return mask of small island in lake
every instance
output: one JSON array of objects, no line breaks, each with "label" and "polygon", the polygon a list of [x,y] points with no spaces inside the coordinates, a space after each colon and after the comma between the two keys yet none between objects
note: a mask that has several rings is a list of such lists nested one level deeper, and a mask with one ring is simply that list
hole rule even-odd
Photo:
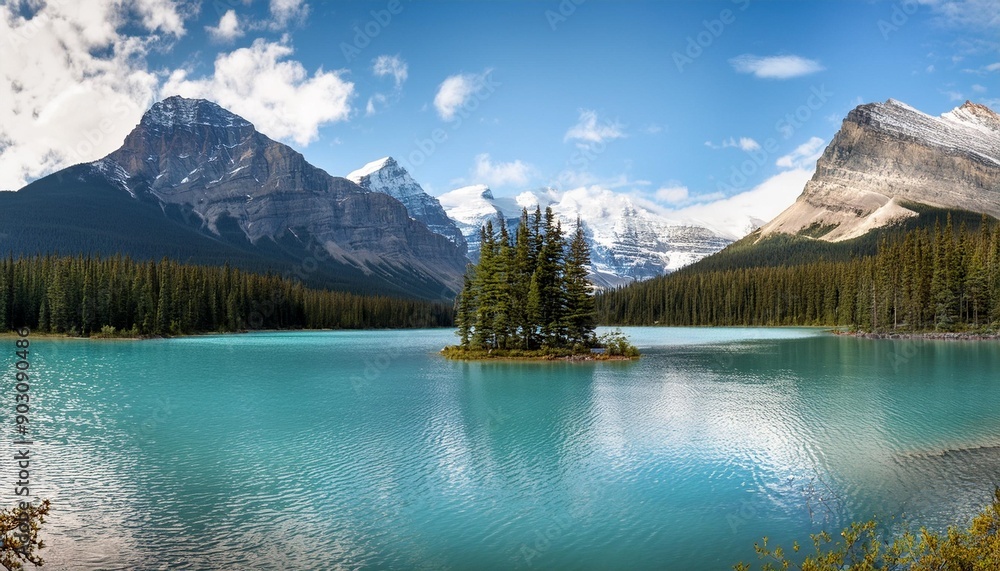
[{"label": "small island in lake", "polygon": [[561,227],[550,207],[543,213],[538,206],[531,216],[525,208],[512,237],[503,219],[499,219],[499,232],[490,221],[480,230],[480,257],[477,264],[469,266],[464,279],[464,285],[456,300],[455,320],[460,343],[443,349],[442,354],[448,358],[466,360],[499,359],[627,360],[639,358],[639,352],[619,330],[596,336],[596,316],[592,286],[587,277],[590,255],[582,224],[578,218],[573,239],[567,243]]}]

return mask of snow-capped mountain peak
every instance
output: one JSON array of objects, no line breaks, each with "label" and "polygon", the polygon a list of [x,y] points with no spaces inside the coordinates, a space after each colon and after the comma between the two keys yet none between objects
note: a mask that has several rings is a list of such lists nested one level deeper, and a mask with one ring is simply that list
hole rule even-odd
[{"label": "snow-capped mountain peak", "polygon": [[967,126],[972,126],[989,133],[996,133],[1000,132],[1000,116],[992,110],[985,106],[967,101],[963,105],[949,112],[942,114],[941,118],[947,121],[951,121],[961,123]]},{"label": "snow-capped mountain peak", "polygon": [[411,176],[407,170],[400,165],[391,157],[385,157],[369,163],[345,176],[367,191],[386,194],[403,203],[409,213],[410,217],[423,223],[434,232],[447,238],[465,251],[466,243],[462,232],[447,215],[438,200],[427,194],[424,190]]},{"label": "snow-capped mountain peak", "polygon": [[704,228],[671,220],[656,211],[654,206],[637,204],[630,196],[597,187],[577,189],[563,192],[549,188],[523,192],[514,198],[495,198],[489,188],[483,185],[474,185],[453,190],[439,197],[448,214],[464,232],[470,246],[470,258],[478,258],[478,232],[487,220],[505,219],[510,228],[518,224],[522,209],[551,206],[566,232],[575,231],[577,218],[581,220],[592,252],[591,279],[600,287],[610,287],[663,274],[698,260],[725,247],[730,241]]},{"label": "snow-capped mountain peak", "polygon": [[1000,186],[1000,116],[985,106],[969,102],[938,117],[929,115],[890,98],[887,102],[860,105],[848,114],[838,132],[817,163],[816,172],[794,204],[761,228],[761,237],[777,233],[802,234],[828,241],[846,240],[863,235],[872,230],[919,214],[908,206],[917,204],[946,209],[960,209],[1000,216],[995,192]]},{"label": "snow-capped mountain peak", "polygon": [[178,96],[171,96],[153,105],[143,116],[140,124],[148,128],[164,128],[189,127],[199,125],[224,128],[228,127],[247,128],[254,127],[250,122],[212,102],[202,99],[189,99]]}]

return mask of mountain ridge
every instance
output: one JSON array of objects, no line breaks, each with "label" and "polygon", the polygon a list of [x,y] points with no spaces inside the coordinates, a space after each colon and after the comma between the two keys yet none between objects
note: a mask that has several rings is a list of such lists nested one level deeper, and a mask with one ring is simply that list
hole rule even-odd
[{"label": "mountain ridge", "polygon": [[438,200],[427,193],[393,157],[389,156],[371,162],[348,174],[345,178],[357,184],[362,188],[371,192],[379,192],[391,196],[403,204],[411,217],[425,224],[431,231],[448,239],[460,249],[464,256],[468,251],[466,238],[454,222],[448,216]]},{"label": "mountain ridge", "polygon": [[[144,256],[158,257],[174,251],[170,243],[157,246],[144,235],[153,230],[182,237],[187,252],[204,251],[207,259],[216,259],[235,247],[259,267],[285,268],[309,261],[321,267],[308,273],[315,279],[339,288],[343,274],[356,288],[431,298],[450,298],[460,284],[466,261],[463,251],[409,216],[405,206],[389,195],[368,192],[349,180],[332,176],[307,162],[301,153],[258,132],[251,123],[209,101],[174,96],[152,105],[118,150],[94,162],[77,165],[36,182],[4,198],[8,209],[19,210],[20,220],[7,217],[11,228],[23,227],[34,211],[61,221],[66,233],[65,240],[37,236],[36,245],[20,240],[20,247],[35,251],[109,252],[107,246],[96,247],[96,237],[108,232],[100,227],[102,219],[113,218],[117,221],[108,240],[119,242],[127,251],[129,239],[141,237]],[[66,200],[63,209],[83,208],[94,213],[89,220],[74,219],[71,212],[56,212],[35,200],[39,192]],[[132,225],[118,213],[127,211],[144,220],[146,228]],[[99,197],[101,209],[96,211],[87,204],[87,192]],[[174,227],[150,215],[157,209]],[[118,188],[120,197],[96,188]],[[11,252],[12,240],[0,247]]]},{"label": "mountain ridge", "polygon": [[858,237],[873,230],[919,214],[905,203],[923,204],[933,208],[971,210],[1000,218],[1000,117],[987,107],[969,102],[938,117],[930,116],[894,99],[885,102],[860,105],[848,114],[838,132],[817,162],[816,171],[794,204],[759,229],[762,238],[779,233],[803,235],[829,241],[839,241]]}]

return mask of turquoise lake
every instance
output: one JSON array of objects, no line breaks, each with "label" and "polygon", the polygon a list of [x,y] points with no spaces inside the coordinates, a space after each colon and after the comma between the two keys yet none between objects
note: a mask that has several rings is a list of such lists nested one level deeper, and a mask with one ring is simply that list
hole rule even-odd
[{"label": "turquoise lake", "polygon": [[[644,356],[634,363],[462,363],[445,361],[436,352],[456,339],[451,330],[267,333],[129,342],[34,339],[31,357],[37,376],[32,386],[35,492],[53,501],[44,554],[51,569],[457,569],[729,569],[738,561],[757,562],[752,545],[764,535],[783,545],[873,514],[931,527],[966,521],[987,502],[1000,476],[1000,342],[876,341],[834,336],[818,329],[625,328]],[[9,459],[0,471],[6,506],[13,502],[14,465]],[[8,363],[4,386],[13,394],[13,362]],[[1,417],[12,434],[11,404]]]}]

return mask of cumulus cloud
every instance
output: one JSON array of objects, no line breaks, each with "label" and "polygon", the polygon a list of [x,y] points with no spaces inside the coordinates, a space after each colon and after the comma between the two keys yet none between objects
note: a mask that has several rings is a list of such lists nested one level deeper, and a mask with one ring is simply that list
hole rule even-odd
[{"label": "cumulus cloud", "polygon": [[215,61],[214,74],[210,77],[190,79],[186,70],[174,71],[163,87],[163,96],[175,95],[210,99],[253,122],[259,130],[271,137],[291,141],[304,146],[317,139],[319,128],[325,124],[346,120],[351,112],[351,101],[354,96],[354,84],[343,79],[339,72],[331,72],[320,69],[311,75],[300,62],[287,60],[294,50],[287,45],[258,39],[250,47],[219,55]]},{"label": "cumulus cloud", "polygon": [[244,35],[244,31],[241,28],[238,17],[235,10],[229,10],[221,17],[217,26],[206,26],[205,29],[213,40],[220,42],[230,42]]},{"label": "cumulus cloud", "polygon": [[284,28],[293,23],[299,23],[305,20],[308,15],[309,7],[303,0],[270,0],[269,9],[273,19],[271,29],[279,29]]},{"label": "cumulus cloud", "polygon": [[[21,14],[16,4],[0,4],[0,36],[4,43],[4,57],[0,59],[0,126],[0,189],[16,189],[37,178],[73,164],[95,160],[117,148],[155,98],[158,80],[146,67],[146,52],[164,41],[183,35],[185,14],[169,2],[143,0],[125,7],[116,0],[89,0],[85,2],[60,2],[38,3],[29,18]],[[132,34],[150,32],[142,37]]]},{"label": "cumulus cloud", "polygon": [[599,144],[607,141],[626,137],[624,126],[616,121],[600,121],[596,111],[583,109],[579,113],[578,122],[567,131],[564,137],[564,142],[577,141],[586,144]]},{"label": "cumulus cloud", "polygon": [[186,13],[182,15],[178,9],[178,5],[172,0],[139,0],[134,3],[134,9],[141,17],[143,25],[150,31],[161,31],[179,37],[185,34],[184,19],[190,15]]},{"label": "cumulus cloud", "polygon": [[789,154],[779,157],[776,162],[776,166],[789,169],[796,168],[805,168],[815,163],[823,153],[825,141],[821,138],[817,137],[812,137],[806,142],[800,145]]},{"label": "cumulus cloud", "polygon": [[393,56],[387,55],[381,55],[374,60],[373,67],[373,73],[378,77],[392,76],[398,89],[408,79],[408,64],[398,55]]},{"label": "cumulus cloud", "polygon": [[775,164],[783,170],[752,189],[729,196],[717,194],[688,197],[688,206],[669,211],[670,215],[707,227],[722,235],[735,239],[741,238],[757,227],[772,219],[796,200],[815,171],[815,163],[824,151],[825,141],[818,137],[812,137],[788,154],[778,158]]},{"label": "cumulus cloud", "polygon": [[534,169],[529,165],[519,160],[511,162],[493,162],[488,152],[476,156],[472,174],[474,181],[492,187],[501,187],[510,185],[519,186],[527,185],[534,173]]},{"label": "cumulus cloud", "polygon": [[800,194],[813,173],[813,168],[795,168],[780,173],[766,180],[759,185],[747,191],[728,197],[692,205],[673,211],[673,215],[705,226],[724,236],[734,239],[741,238],[757,227],[772,219],[793,203]]},{"label": "cumulus cloud", "polygon": [[655,198],[660,201],[672,204],[676,204],[684,202],[689,199],[689,188],[682,186],[673,186],[658,189],[655,193]]},{"label": "cumulus cloud", "polygon": [[738,73],[751,74],[758,78],[773,79],[788,79],[816,73],[825,69],[818,61],[793,55],[773,56],[758,56],[750,54],[744,54],[730,59],[730,64]]},{"label": "cumulus cloud", "polygon": [[450,121],[455,118],[459,110],[466,106],[477,94],[488,85],[492,69],[488,69],[479,74],[459,74],[450,76],[441,83],[434,99],[434,105],[440,117],[445,120]]}]

